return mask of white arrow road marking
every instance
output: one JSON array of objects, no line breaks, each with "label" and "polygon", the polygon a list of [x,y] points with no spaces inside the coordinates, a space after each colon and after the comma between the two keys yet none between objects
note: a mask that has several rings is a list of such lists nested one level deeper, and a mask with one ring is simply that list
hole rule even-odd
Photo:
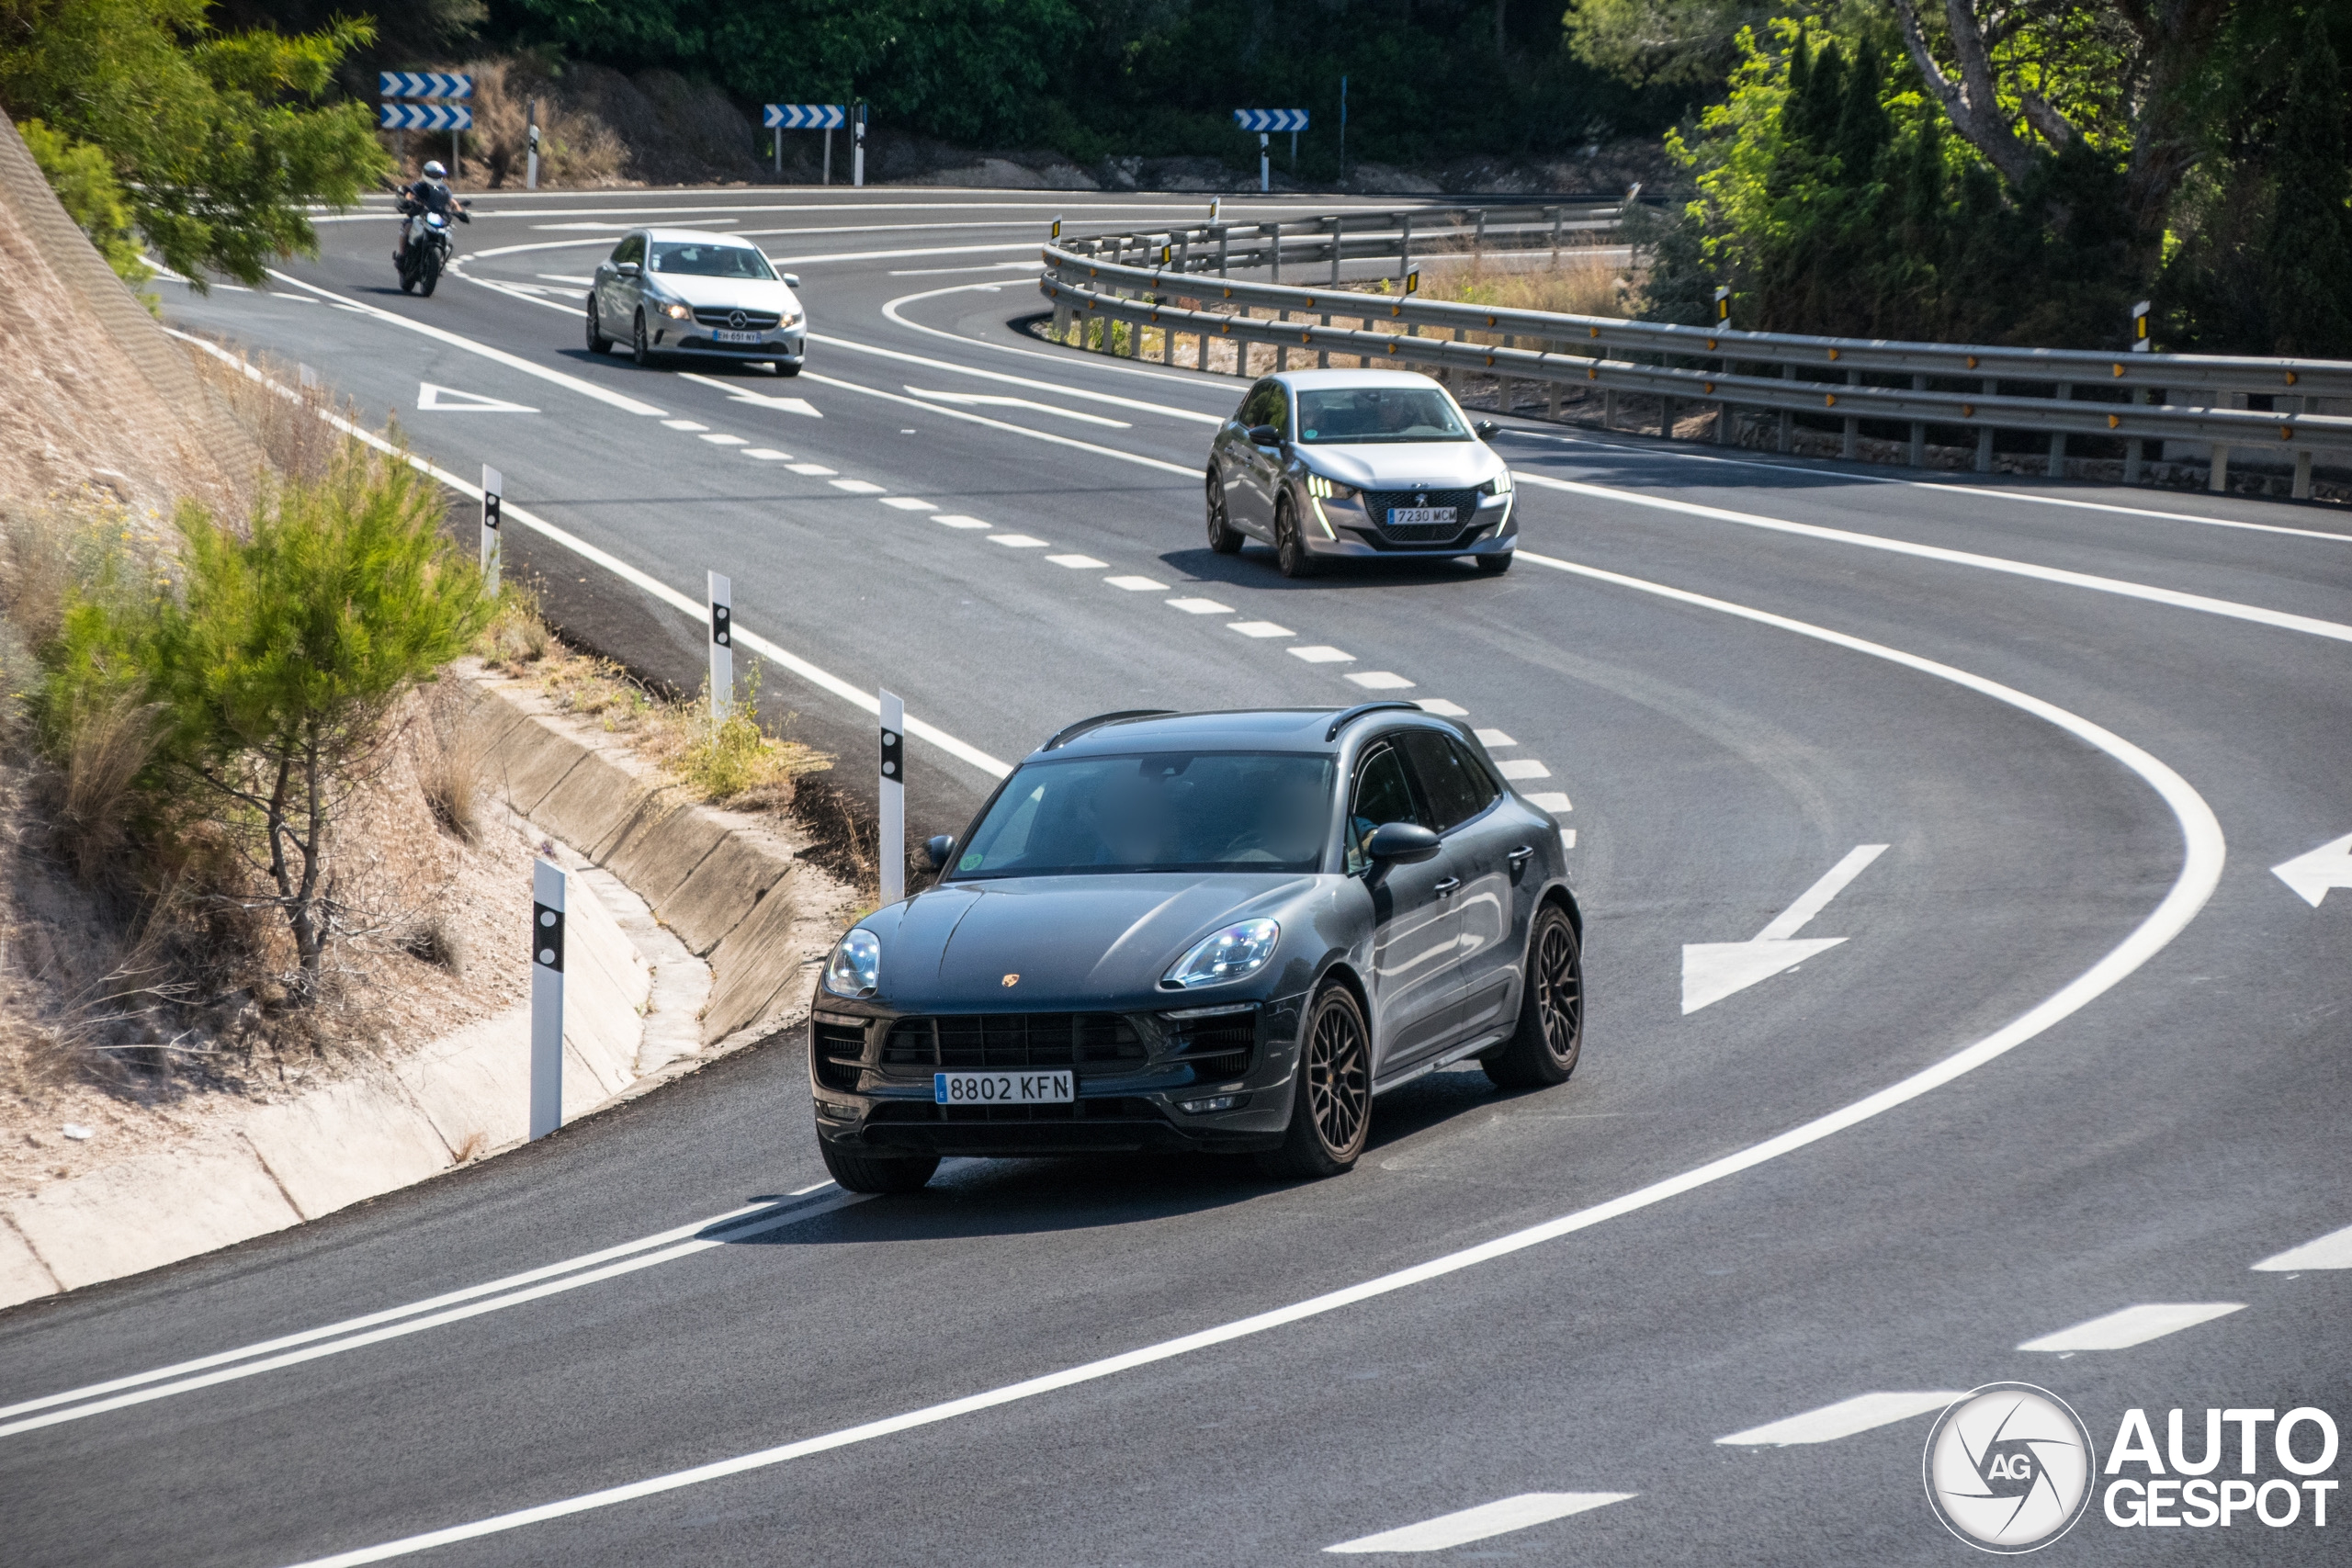
[{"label": "white arrow road marking", "polygon": [[2251,1267],[2256,1271],[2295,1272],[2309,1269],[2352,1269],[2352,1227],[2346,1227],[2261,1260]]},{"label": "white arrow road marking", "polygon": [[1636,1494],[1596,1493],[1533,1493],[1518,1495],[1397,1529],[1327,1547],[1326,1553],[1423,1552],[1439,1551],[1504,1534],[1629,1499]]},{"label": "white arrow road marking", "polygon": [[2273,867],[2272,871],[2311,906],[2319,908],[2330,888],[2352,886],[2352,836],[2346,836]]},{"label": "white arrow road marking", "polygon": [[2243,1309],[2244,1303],[2146,1303],[2131,1306],[2057,1332],[2026,1341],[2017,1347],[2020,1351],[2069,1353],[2077,1351],[2126,1348],[2173,1334]]},{"label": "white arrow road marking", "polygon": [[1865,843],[1850,852],[1753,939],[1747,942],[1688,944],[1683,948],[1683,1014],[1688,1015],[1844,942],[1845,938],[1792,940],[1797,932],[1889,846]]},{"label": "white arrow road marking", "polygon": [[1828,1442],[1945,1407],[1965,1394],[1961,1392],[1873,1392],[1717,1438],[1718,1446],[1777,1446]]},{"label": "white arrow road marking", "polygon": [[733,383],[690,372],[679,372],[678,378],[711,387],[727,393],[731,400],[814,418],[823,418],[823,414],[805,399],[758,393]]},{"label": "white arrow road marking", "polygon": [[906,384],[905,390],[919,398],[962,406],[983,406],[1026,409],[1105,427],[1124,429],[1133,427],[1129,422],[1082,412],[1017,396],[969,393],[952,393],[922,389]]},{"label": "white arrow road marking", "polygon": [[416,406],[419,411],[537,413],[539,410],[506,400],[444,387],[430,382],[421,382]]}]

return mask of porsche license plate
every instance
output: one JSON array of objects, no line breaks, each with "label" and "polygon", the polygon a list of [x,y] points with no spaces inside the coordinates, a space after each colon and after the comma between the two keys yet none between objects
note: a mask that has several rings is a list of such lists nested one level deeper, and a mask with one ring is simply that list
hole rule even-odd
[{"label": "porsche license plate", "polygon": [[938,1104],[953,1106],[978,1106],[1017,1104],[1069,1103],[1074,1100],[1074,1074],[1069,1069],[1056,1070],[1001,1072],[942,1072],[934,1075],[934,1099]]},{"label": "porsche license plate", "polygon": [[1449,525],[1455,521],[1454,509],[1450,507],[1400,507],[1389,509],[1387,518],[1388,526],[1401,526]]},{"label": "porsche license plate", "polygon": [[761,342],[763,336],[761,333],[750,331],[714,330],[712,333],[714,341],[724,344],[748,344]]}]

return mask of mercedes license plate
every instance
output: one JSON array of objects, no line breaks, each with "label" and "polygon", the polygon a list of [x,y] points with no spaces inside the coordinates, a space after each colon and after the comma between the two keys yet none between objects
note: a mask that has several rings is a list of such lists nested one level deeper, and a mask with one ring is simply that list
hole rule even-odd
[{"label": "mercedes license plate", "polygon": [[763,333],[752,331],[714,330],[712,335],[715,341],[725,344],[749,344],[762,342]]},{"label": "mercedes license plate", "polygon": [[1387,520],[1389,527],[1402,526],[1447,525],[1455,522],[1454,509],[1451,507],[1396,507],[1388,510]]},{"label": "mercedes license plate", "polygon": [[1069,1103],[1074,1101],[1074,1073],[1065,1070],[1000,1072],[943,1072],[934,1074],[934,1099],[938,1104],[953,1106],[977,1106],[1018,1104]]}]

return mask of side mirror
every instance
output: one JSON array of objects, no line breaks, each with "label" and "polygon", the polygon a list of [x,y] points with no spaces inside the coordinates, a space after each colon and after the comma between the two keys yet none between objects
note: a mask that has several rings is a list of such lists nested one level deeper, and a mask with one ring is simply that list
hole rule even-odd
[{"label": "side mirror", "polygon": [[788,288],[797,290],[801,286],[801,279],[797,274],[789,273],[779,274],[781,279]]},{"label": "side mirror", "polygon": [[632,261],[625,261],[616,265],[616,270],[620,276],[636,277],[640,276],[641,270],[639,264]]},{"label": "side mirror", "polygon": [[956,840],[952,835],[935,835],[927,840],[925,847],[930,865],[934,870],[944,869],[950,862],[956,847]]},{"label": "side mirror", "polygon": [[1489,420],[1479,420],[1473,423],[1473,433],[1482,441],[1489,441],[1499,433],[1500,427],[1496,422]]},{"label": "side mirror", "polygon": [[1279,431],[1272,425],[1257,425],[1249,428],[1246,435],[1252,445],[1263,447],[1275,447],[1281,445],[1282,438]]},{"label": "side mirror", "polygon": [[1365,853],[1375,865],[1388,863],[1409,863],[1428,859],[1437,853],[1441,846],[1438,835],[1424,826],[1401,821],[1384,824],[1374,829],[1366,843]]}]

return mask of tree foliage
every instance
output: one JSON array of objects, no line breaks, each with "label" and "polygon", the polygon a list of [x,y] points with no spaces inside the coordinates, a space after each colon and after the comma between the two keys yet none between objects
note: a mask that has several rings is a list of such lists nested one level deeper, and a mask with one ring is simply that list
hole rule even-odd
[{"label": "tree foliage", "polygon": [[92,143],[77,141],[33,118],[17,127],[29,152],[69,216],[82,228],[115,273],[135,288],[154,276],[141,253],[130,197],[122,185],[105,150]]},{"label": "tree foliage", "polygon": [[38,118],[72,142],[101,149],[129,204],[133,223],[170,267],[199,281],[210,270],[258,284],[271,258],[317,250],[307,206],[348,204],[389,168],[364,104],[325,101],[337,62],[374,36],[367,21],[338,20],[320,31],[288,36],[264,29],[220,33],[208,25],[208,0],[0,0],[0,98],[13,117]]}]

